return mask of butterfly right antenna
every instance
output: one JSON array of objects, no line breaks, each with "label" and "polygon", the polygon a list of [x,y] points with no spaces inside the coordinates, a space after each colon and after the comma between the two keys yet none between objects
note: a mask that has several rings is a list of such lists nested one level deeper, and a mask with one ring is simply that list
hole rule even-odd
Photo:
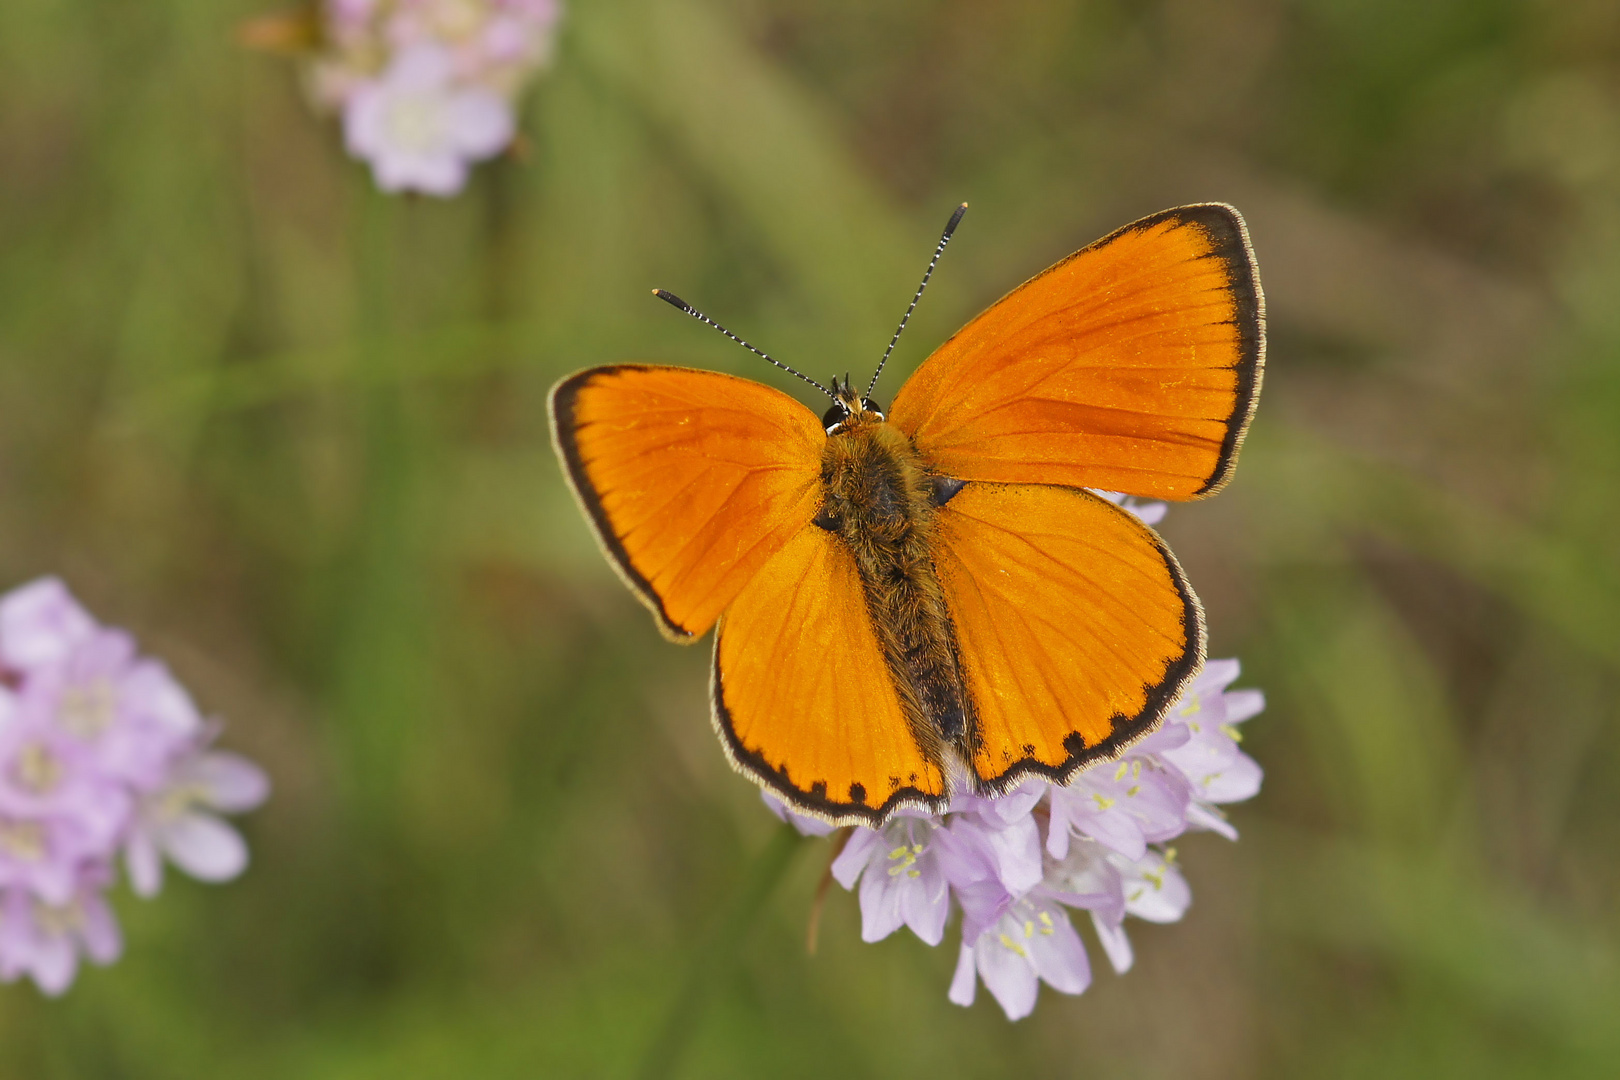
[{"label": "butterfly right antenna", "polygon": [[901,320],[869,384],[865,397],[869,398],[875,387],[882,370],[899,339],[919,301],[940,258],[948,242],[967,210],[968,204],[964,202],[958,206],[947,223],[920,284]]},{"label": "butterfly right antenna", "polygon": [[796,376],[836,401],[836,395],[821,384],[789,366],[778,361],[718,324],[704,314],[687,304],[677,296],[665,290],[655,289],[652,294],[688,315],[711,327],[773,365]]}]

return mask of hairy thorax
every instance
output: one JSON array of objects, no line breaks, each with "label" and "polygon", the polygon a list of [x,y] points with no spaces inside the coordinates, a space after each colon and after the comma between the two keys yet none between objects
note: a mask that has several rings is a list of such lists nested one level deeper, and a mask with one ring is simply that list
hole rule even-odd
[{"label": "hairy thorax", "polygon": [[875,413],[860,412],[831,431],[822,457],[823,507],[815,523],[843,539],[858,568],[872,622],[910,726],[926,757],[942,765],[949,746],[971,759],[976,730],[971,701],[965,691],[956,637],[935,571],[932,546],[935,520],[940,508],[963,484],[932,473],[907,436]]}]

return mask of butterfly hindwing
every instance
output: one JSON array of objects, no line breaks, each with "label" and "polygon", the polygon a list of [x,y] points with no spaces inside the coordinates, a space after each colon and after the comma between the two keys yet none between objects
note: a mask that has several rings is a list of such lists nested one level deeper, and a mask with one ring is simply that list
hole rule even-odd
[{"label": "butterfly hindwing", "polygon": [[711,692],[715,725],[733,764],[800,810],[840,824],[876,824],[902,804],[942,811],[945,783],[939,762],[927,759],[910,731],[871,622],[856,563],[844,541],[812,525],[794,536],[757,574],[722,617],[716,639]]},{"label": "butterfly hindwing", "polygon": [[762,566],[812,520],[820,503],[819,471],[824,432],[811,411],[785,394],[757,383],[712,372],[661,366],[621,365],[584,370],[558,383],[550,399],[554,440],[572,487],[611,562],[654,614],[666,636],[684,643],[705,632]]},{"label": "butterfly hindwing", "polygon": [[1093,487],[1154,498],[1183,499],[1210,494],[1228,478],[1258,394],[1263,364],[1263,299],[1244,223],[1235,210],[1222,204],[1200,204],[1164,211],[1124,227],[1044,271],[983,312],[931,355],[898,393],[889,415],[940,472],[957,479]]},{"label": "butterfly hindwing", "polygon": [[1004,791],[1028,773],[1064,782],[1087,763],[1111,756],[1150,731],[1203,663],[1205,638],[1202,612],[1177,563],[1155,533],[1129,513],[1088,492],[1052,486],[969,483],[938,513],[935,562],[960,647],[964,680],[978,717],[970,765],[983,786]]}]

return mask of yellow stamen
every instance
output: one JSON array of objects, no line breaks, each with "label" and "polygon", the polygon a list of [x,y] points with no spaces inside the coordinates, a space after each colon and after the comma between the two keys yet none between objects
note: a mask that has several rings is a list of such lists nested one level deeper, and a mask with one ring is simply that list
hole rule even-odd
[{"label": "yellow stamen", "polygon": [[97,737],[108,728],[116,717],[117,696],[112,686],[104,679],[97,679],[87,685],[67,687],[58,703],[57,720],[62,728],[79,738],[86,739]]},{"label": "yellow stamen", "polygon": [[60,783],[63,770],[59,762],[41,742],[28,742],[20,749],[13,770],[13,776],[19,785],[35,795],[46,795]]},{"label": "yellow stamen", "polygon": [[45,834],[42,826],[38,822],[0,820],[0,852],[28,862],[38,862],[45,857]]}]

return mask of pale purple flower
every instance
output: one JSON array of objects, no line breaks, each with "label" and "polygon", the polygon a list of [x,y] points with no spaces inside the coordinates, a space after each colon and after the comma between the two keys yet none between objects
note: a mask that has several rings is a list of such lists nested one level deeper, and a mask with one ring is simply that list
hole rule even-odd
[{"label": "pale purple flower", "polygon": [[1100,942],[1116,972],[1123,975],[1133,964],[1134,954],[1123,924],[1126,915],[1157,923],[1169,923],[1181,920],[1191,902],[1190,889],[1175,862],[1176,852],[1173,847],[1162,851],[1149,851],[1141,859],[1129,860],[1112,853],[1106,857],[1119,882],[1122,903],[1119,909],[1099,907],[1092,910],[1093,923]]},{"label": "pale purple flower", "polygon": [[516,105],[524,86],[550,62],[562,6],[555,0],[328,0],[322,9],[323,47],[310,66],[310,85],[318,105],[342,113],[348,152],[370,163],[378,186],[386,191],[415,191],[444,197],[463,188],[470,165],[493,156],[509,146],[516,132]]},{"label": "pale purple flower", "polygon": [[93,760],[98,771],[140,790],[152,790],[164,780],[173,757],[200,734],[203,721],[192,700],[163,664],[137,655],[133,638],[121,631],[95,628],[56,664],[33,671],[18,691],[18,713],[24,720],[56,728]]},{"label": "pale purple flower", "polygon": [[13,590],[0,599],[0,664],[16,672],[32,671],[61,659],[97,629],[94,621],[75,600],[57,577],[45,577]]},{"label": "pale purple flower", "polygon": [[[1127,918],[1173,923],[1187,912],[1192,894],[1167,842],[1189,829],[1209,829],[1237,838],[1216,804],[1249,798],[1259,789],[1260,767],[1238,749],[1235,726],[1264,708],[1259,692],[1227,690],[1238,673],[1237,661],[1212,661],[1169,711],[1162,728],[1114,761],[1098,762],[1062,787],[1031,779],[1001,798],[973,795],[967,776],[952,770],[953,799],[942,816],[903,811],[878,830],[857,825],[832,865],[832,874],[846,889],[859,890],[863,940],[876,941],[907,925],[930,946],[941,941],[952,911],[960,911],[962,945],[948,997],[957,1004],[971,1004],[981,979],[1011,1020],[1027,1015],[1035,1005],[1040,981],[1064,993],[1080,994],[1090,983],[1089,960],[1065,909],[1087,910],[1110,965],[1121,974],[1135,959],[1125,925]],[[795,814],[767,794],[772,810],[810,836],[828,831],[824,823]]]},{"label": "pale purple flower", "polygon": [[1162,851],[1152,851],[1140,859],[1119,866],[1123,879],[1127,914],[1150,922],[1167,923],[1179,921],[1191,903],[1191,892],[1176,862],[1176,848],[1167,848]]},{"label": "pale purple flower", "polygon": [[143,798],[123,848],[133,890],[140,896],[155,896],[161,888],[164,856],[193,878],[220,883],[240,875],[248,863],[248,848],[238,833],[214,813],[241,813],[258,807],[269,794],[269,779],[259,767],[239,755],[218,751],[201,751],[177,763],[165,788]]},{"label": "pale purple flower", "polygon": [[1084,771],[1066,787],[1052,789],[1047,847],[1054,860],[1065,857],[1071,834],[1077,833],[1098,841],[1129,858],[1141,858],[1149,843],[1167,840],[1186,829],[1185,813],[1191,798],[1190,789],[1181,776],[1162,767],[1153,757],[1133,753],[1114,763],[1104,763]]},{"label": "pale purple flower", "polygon": [[53,726],[15,713],[0,728],[0,889],[21,889],[51,904],[66,904],[78,886],[82,869],[113,847],[129,818],[133,795],[117,780],[96,769],[96,759],[82,750],[70,735]]},{"label": "pale purple flower", "polygon": [[1261,767],[1238,748],[1242,737],[1237,725],[1264,710],[1264,696],[1259,690],[1226,691],[1226,687],[1239,676],[1239,666],[1236,660],[1211,660],[1191,687],[1171,709],[1164,727],[1140,745],[1186,779],[1193,802],[1188,809],[1189,824],[1197,828],[1214,830],[1234,840],[1238,836],[1215,804],[1247,800],[1258,792],[1263,774]]},{"label": "pale purple flower", "polygon": [[56,997],[65,991],[75,978],[81,954],[100,965],[110,964],[122,954],[123,942],[117,923],[101,891],[111,878],[102,867],[87,869],[75,891],[61,903],[49,903],[19,889],[9,889],[0,895],[0,979],[11,981],[27,974],[44,993]]},{"label": "pale purple flower", "polygon": [[388,16],[381,23],[381,36],[395,51],[411,49],[427,41],[450,51],[458,80],[480,84],[513,96],[533,72],[550,61],[555,27],[562,7],[551,0],[397,0]]},{"label": "pale purple flower", "polygon": [[952,1002],[965,1006],[973,1003],[977,981],[981,977],[1010,1020],[1020,1019],[1033,1011],[1040,980],[1067,994],[1081,994],[1090,984],[1091,974],[1086,952],[1062,905],[1037,893],[1017,900],[995,923],[977,935],[971,946],[964,940],[948,995]]},{"label": "pale purple flower", "polygon": [[369,162],[379,188],[389,192],[412,190],[443,197],[457,193],[465,184],[470,163],[496,155],[509,144],[515,132],[512,108],[508,100],[488,89],[455,82],[451,54],[436,45],[423,44],[399,53],[379,79],[357,89],[344,106],[345,139],[350,153]]},{"label": "pale purple flower", "polygon": [[162,663],[138,655],[133,638],[121,631],[98,626],[56,579],[46,578],[0,596],[0,980],[30,976],[46,994],[60,994],[73,981],[81,955],[108,964],[121,952],[121,938],[102,891],[115,880],[115,858],[123,851],[137,893],[156,893],[164,855],[195,877],[220,882],[243,870],[248,856],[240,837],[212,812],[235,813],[257,806],[268,790],[263,771],[238,756],[204,749],[211,736],[190,697]]},{"label": "pale purple flower", "polygon": [[859,878],[863,941],[878,942],[905,924],[928,945],[936,945],[941,941],[950,908],[946,874],[947,849],[934,841],[940,829],[930,818],[913,814],[900,814],[881,831],[863,827],[855,828],[831,868],[834,878],[847,889],[854,889]]},{"label": "pale purple flower", "polygon": [[[1003,797],[992,799],[960,794],[952,802],[948,845],[972,880],[990,876],[1011,895],[1020,895],[1038,884],[1043,874],[1039,826],[1032,812],[1049,788],[1044,782],[1030,781]],[[969,870],[976,863],[983,868],[983,874]]]}]

